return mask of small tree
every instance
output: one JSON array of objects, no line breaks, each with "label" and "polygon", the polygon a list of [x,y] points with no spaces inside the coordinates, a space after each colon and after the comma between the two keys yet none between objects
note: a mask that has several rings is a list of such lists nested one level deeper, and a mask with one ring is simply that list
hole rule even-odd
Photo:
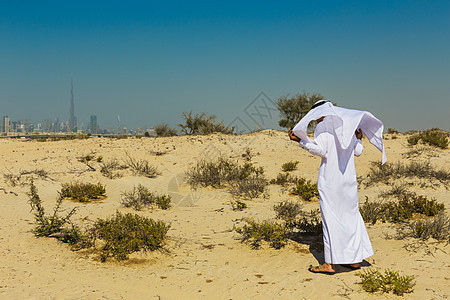
[{"label": "small tree", "polygon": [[279,125],[289,130],[293,128],[307,113],[310,110],[314,103],[320,100],[322,100],[325,98],[321,94],[317,93],[310,94],[306,92],[301,93],[303,94],[297,94],[293,97],[283,96],[278,99],[276,103],[277,107],[281,114],[281,120],[279,121]]},{"label": "small tree", "polygon": [[184,111],[182,115],[185,121],[185,124],[179,124],[181,131],[185,134],[191,135],[196,134],[207,134],[211,133],[218,132],[226,134],[232,134],[234,130],[234,127],[228,127],[223,124],[223,122],[216,123],[216,115],[208,115],[203,112],[200,114],[195,114],[193,117],[192,111],[188,113]]},{"label": "small tree", "polygon": [[164,137],[177,136],[177,130],[169,127],[168,124],[164,123],[157,125],[154,128],[156,135],[159,136]]}]

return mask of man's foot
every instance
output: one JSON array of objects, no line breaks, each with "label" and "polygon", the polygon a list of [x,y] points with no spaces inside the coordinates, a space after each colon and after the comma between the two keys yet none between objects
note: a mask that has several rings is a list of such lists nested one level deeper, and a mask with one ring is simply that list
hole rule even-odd
[{"label": "man's foot", "polygon": [[320,273],[329,275],[333,275],[335,272],[334,268],[333,268],[332,264],[325,263],[314,267],[311,265],[308,270],[313,273]]},{"label": "man's foot", "polygon": [[349,269],[353,270],[357,270],[360,269],[361,265],[360,267],[360,263],[354,263],[352,264],[344,264],[340,265],[342,266]]}]

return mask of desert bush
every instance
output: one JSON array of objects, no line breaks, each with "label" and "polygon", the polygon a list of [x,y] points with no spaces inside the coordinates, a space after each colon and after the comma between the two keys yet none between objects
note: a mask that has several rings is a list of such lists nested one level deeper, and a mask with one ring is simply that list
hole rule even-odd
[{"label": "desert bush", "polygon": [[292,174],[286,173],[279,173],[275,179],[271,179],[269,183],[272,184],[280,185],[285,186],[288,184],[294,183],[294,184],[298,182],[300,180],[295,176],[290,175]]},{"label": "desert bush", "polygon": [[420,132],[411,136],[407,139],[409,145],[415,145],[420,141],[421,141],[425,144],[438,147],[442,149],[446,149],[447,148],[449,144],[448,137],[448,133],[437,128],[433,128],[422,132]]},{"label": "desert bush", "polygon": [[77,201],[82,202],[88,202],[95,199],[99,199],[105,196],[106,191],[105,186],[101,185],[100,183],[96,184],[76,182],[72,183],[68,183],[62,184],[62,188],[60,194],[62,198],[70,198]]},{"label": "desert bush", "polygon": [[363,181],[366,187],[370,186],[376,183],[382,183],[389,184],[391,181],[402,178],[417,178],[438,181],[446,185],[450,182],[450,171],[443,169],[438,170],[431,165],[429,161],[413,161],[408,164],[404,164],[400,162],[394,163],[386,163],[383,165],[379,162],[372,162],[368,175]]},{"label": "desert bush", "polygon": [[35,176],[32,175],[36,175],[37,177],[38,178],[46,180],[48,179],[53,180],[49,177],[49,173],[43,169],[36,169],[34,170],[29,171],[23,170],[25,171],[21,171],[17,174],[13,174],[10,170],[9,173],[3,173],[3,176],[5,180],[10,186],[14,187],[18,185],[22,186],[28,184],[29,179]]},{"label": "desert bush", "polygon": [[317,101],[324,99],[324,98],[321,94],[317,93],[310,94],[306,92],[301,93],[303,94],[297,94],[290,98],[289,95],[283,96],[277,99],[276,105],[281,115],[281,120],[279,121],[279,125],[289,130],[293,128],[306,114]]},{"label": "desert bush", "polygon": [[155,126],[154,129],[157,136],[164,137],[176,136],[178,135],[177,130],[169,127],[168,124],[164,123]]},{"label": "desert bush", "polygon": [[110,256],[114,257],[117,261],[126,260],[131,253],[139,251],[153,251],[159,249],[163,246],[168,231],[171,226],[161,221],[156,221],[152,219],[129,213],[123,214],[116,212],[116,215],[106,220],[98,219],[89,231],[95,245],[98,239],[103,243],[100,249],[101,253],[101,261],[104,262]]},{"label": "desert bush", "polygon": [[305,179],[306,178],[299,177],[301,178],[297,178],[297,182],[295,187],[293,188],[292,193],[292,194],[300,196],[303,200],[308,201],[312,201],[310,200],[314,197],[319,197],[319,193],[318,191],[317,184]]},{"label": "desert bush", "polygon": [[399,134],[399,130],[398,132],[397,130],[392,128],[388,128],[388,129],[387,133],[390,134]]},{"label": "desert bush", "polygon": [[231,182],[231,187],[229,191],[232,195],[236,197],[240,197],[246,199],[250,199],[257,198],[262,195],[265,195],[268,183],[266,178],[255,175],[251,175],[243,179]]},{"label": "desert bush", "polygon": [[211,186],[217,188],[221,188],[225,186],[231,186],[236,183],[250,177],[257,178],[263,178],[264,170],[262,167],[257,168],[252,164],[248,162],[242,165],[241,165],[223,157],[219,157],[218,159],[214,160],[201,159],[198,163],[186,171],[187,181],[193,188],[200,186],[206,187]]},{"label": "desert bush", "polygon": [[252,220],[248,219],[242,228],[235,228],[236,232],[242,235],[241,240],[242,242],[249,243],[254,250],[260,248],[262,241],[268,242],[270,246],[276,249],[279,249],[283,247],[287,244],[289,232],[283,224],[279,224],[274,222],[267,221],[259,222]]},{"label": "desert bush", "polygon": [[445,241],[450,242],[450,219],[443,211],[435,217],[431,219],[420,219],[404,225],[397,228],[397,239],[403,239],[409,237],[411,237],[423,240],[428,240],[429,238],[433,238],[440,241]]},{"label": "desert bush", "polygon": [[130,191],[122,193],[122,205],[126,207],[131,207],[137,210],[141,210],[147,206],[155,205],[164,210],[170,208],[171,198],[169,195],[157,195],[154,193],[150,192],[148,188],[139,184],[136,188],[136,186]]},{"label": "desert bush", "polygon": [[287,162],[282,165],[282,169],[284,172],[288,172],[293,171],[297,169],[297,165],[299,164],[299,161],[290,161],[288,162]]},{"label": "desert bush", "polygon": [[372,269],[367,269],[355,274],[360,277],[362,286],[365,291],[372,293],[379,291],[387,293],[392,292],[397,295],[401,296],[406,293],[411,293],[416,283],[413,276],[403,275],[405,276],[400,275],[399,272],[386,269],[382,275],[380,271]]},{"label": "desert bush", "polygon": [[232,208],[235,211],[241,211],[245,209],[246,207],[247,209],[247,204],[245,202],[238,200],[231,202]]},{"label": "desert bush", "polygon": [[321,219],[320,210],[316,209],[304,214],[294,223],[294,228],[300,232],[300,233],[316,235],[321,234],[323,230],[322,227],[322,223]]},{"label": "desert bush", "polygon": [[302,208],[303,206],[301,203],[289,201],[285,201],[281,202],[273,206],[276,216],[277,219],[280,219],[284,221],[288,224],[294,224],[298,216],[303,214]]},{"label": "desert bush", "polygon": [[421,214],[427,216],[434,216],[445,210],[445,204],[439,203],[434,199],[429,200],[427,197],[408,192],[400,195],[397,201],[387,201],[383,202],[377,201],[369,201],[367,197],[364,203],[360,207],[360,212],[365,222],[375,224],[379,219],[383,222],[388,221],[396,223],[411,219],[414,214]]},{"label": "desert bush", "polygon": [[185,134],[191,135],[196,134],[208,134],[216,132],[227,134],[232,134],[234,131],[234,127],[228,127],[223,124],[223,122],[216,123],[216,116],[212,115],[208,115],[205,113],[197,114],[193,116],[192,111],[188,113],[184,111],[182,115],[185,121],[185,124],[179,124],[181,131]]},{"label": "desert bush", "polygon": [[72,223],[70,219],[76,210],[75,208],[71,209],[64,217],[58,216],[62,211],[61,206],[63,198],[60,193],[57,199],[56,204],[51,215],[46,215],[45,210],[43,206],[36,187],[31,180],[30,187],[30,191],[28,194],[30,206],[35,218],[36,225],[32,231],[37,237],[47,237],[51,236],[71,245],[74,245],[80,242],[85,238],[79,228]]},{"label": "desert bush", "polygon": [[402,154],[403,157],[407,159],[416,158],[425,155],[428,157],[437,157],[439,156],[433,148],[427,147],[416,147],[411,149],[407,152]]},{"label": "desert bush", "polygon": [[137,160],[133,159],[130,155],[127,154],[127,158],[125,160],[125,165],[131,169],[134,175],[142,176],[150,178],[153,178],[161,174],[157,169],[157,168],[149,164],[150,163],[146,160],[140,159],[142,160]]},{"label": "desert bush", "polygon": [[102,162],[100,166],[100,171],[102,175],[110,179],[112,179],[119,178],[123,176],[123,174],[114,171],[125,169],[129,167],[127,166],[121,165],[116,158],[112,160],[107,162]]}]

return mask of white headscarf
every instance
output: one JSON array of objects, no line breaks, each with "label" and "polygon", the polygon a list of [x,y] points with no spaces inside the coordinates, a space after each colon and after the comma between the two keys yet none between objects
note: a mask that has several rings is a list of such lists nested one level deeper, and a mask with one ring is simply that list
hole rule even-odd
[{"label": "white headscarf", "polygon": [[383,123],[369,112],[349,109],[334,106],[331,102],[324,100],[320,100],[312,107],[316,106],[305,115],[293,129],[293,133],[301,139],[309,142],[316,143],[315,141],[307,136],[307,129],[310,122],[318,119],[323,116],[329,116],[332,118],[334,133],[342,149],[348,149],[354,134],[357,129],[361,129],[368,139],[382,154],[382,163],[384,164],[387,158],[384,147],[382,134],[384,128]]}]

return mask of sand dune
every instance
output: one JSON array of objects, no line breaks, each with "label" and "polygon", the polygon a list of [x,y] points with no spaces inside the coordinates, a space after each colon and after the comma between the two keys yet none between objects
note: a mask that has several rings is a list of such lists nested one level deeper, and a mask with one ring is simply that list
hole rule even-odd
[{"label": "sand dune", "polygon": [[[394,294],[372,295],[362,290],[355,272],[343,272],[330,276],[309,273],[307,267],[321,262],[320,248],[307,242],[299,243],[292,241],[284,248],[276,250],[265,245],[258,251],[239,241],[239,236],[232,228],[243,224],[243,218],[262,220],[274,218],[273,205],[287,199],[296,199],[289,192],[276,185],[269,186],[269,198],[246,201],[248,209],[233,212],[230,202],[233,198],[226,189],[200,188],[194,191],[185,183],[184,172],[203,157],[208,158],[220,155],[241,160],[246,149],[251,148],[253,164],[264,167],[266,176],[271,180],[281,171],[281,164],[291,160],[299,160],[298,170],[292,173],[316,181],[320,159],[311,155],[288,140],[286,133],[273,130],[266,130],[262,132],[239,136],[215,134],[206,136],[186,136],[166,138],[119,139],[97,138],[82,140],[39,142],[35,140],[0,139],[1,172],[17,174],[21,171],[43,169],[49,172],[49,179],[34,179],[47,211],[52,211],[61,184],[77,180],[105,184],[107,199],[85,204],[64,200],[63,209],[78,208],[72,221],[85,226],[89,221],[113,215],[116,211],[136,213],[171,223],[169,239],[164,251],[132,254],[129,260],[124,262],[109,261],[102,263],[89,251],[72,252],[67,245],[50,238],[37,238],[31,233],[34,223],[27,196],[28,186],[11,186],[4,178],[0,178],[0,185],[7,193],[0,191],[0,299],[225,299],[346,299],[398,299]],[[450,295],[449,246],[432,240],[415,251],[408,251],[403,247],[414,240],[386,240],[383,233],[392,232],[393,224],[379,223],[373,226],[367,225],[375,254],[366,261],[379,270],[389,268],[408,275],[415,275],[417,283],[413,293],[405,296],[409,299],[444,299]],[[124,170],[123,178],[109,179],[100,174],[98,162],[91,163],[97,171],[91,171],[77,158],[90,154],[103,157],[104,161],[126,159],[127,155],[138,159],[146,159],[162,173],[155,178],[138,177]],[[172,195],[173,206],[170,210],[148,209],[138,212],[121,206],[121,194],[139,183],[156,192]],[[364,139],[365,149],[362,156],[356,159],[357,175],[367,175],[371,161],[381,161],[381,154]],[[408,151],[406,136],[399,135],[397,139],[386,139],[388,161],[407,161],[402,154]],[[447,190],[442,185],[433,189],[415,186],[411,190],[444,203],[448,214],[450,203]],[[436,156],[428,158],[433,165],[441,167],[450,165],[449,150],[434,149]],[[360,200],[373,199],[387,187],[381,184],[368,188],[361,187],[359,194]],[[318,202],[305,203],[305,209],[319,208]]]}]

